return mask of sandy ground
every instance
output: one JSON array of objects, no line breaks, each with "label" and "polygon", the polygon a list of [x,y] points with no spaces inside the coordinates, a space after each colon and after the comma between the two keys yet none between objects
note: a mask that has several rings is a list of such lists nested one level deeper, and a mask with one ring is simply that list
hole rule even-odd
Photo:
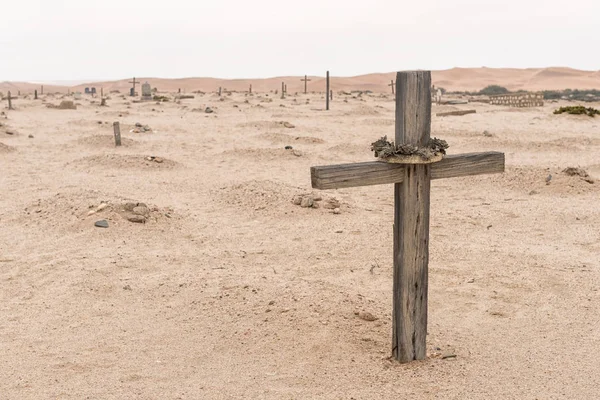
[{"label": "sandy ground", "polygon": [[[506,152],[505,174],[432,181],[428,360],[402,365],[390,360],[391,333],[393,186],[388,185],[321,192],[323,205],[341,202],[339,215],[326,208],[302,208],[291,203],[295,195],[311,192],[309,166],[372,160],[369,144],[384,135],[394,136],[392,95],[336,96],[330,112],[323,111],[324,101],[319,94],[278,97],[237,93],[222,99],[211,93],[178,103],[132,103],[113,94],[106,108],[84,96],[77,110],[47,109],[42,102],[59,104],[59,97],[15,101],[17,111],[7,111],[0,134],[0,400],[57,399],[596,399],[599,392],[600,308],[600,118],[551,114],[557,103],[534,109],[513,109],[483,104],[433,107],[433,134],[450,142],[449,153],[495,150]],[[146,204],[149,209],[146,224],[128,222],[123,208],[129,202]],[[594,184],[561,173],[564,168],[579,166],[597,180]],[[435,117],[436,112],[476,107],[478,113],[457,117]],[[124,146],[113,147],[112,121],[120,121]],[[358,310],[372,313],[379,319],[368,322],[354,315]],[[136,122],[152,127],[152,132],[130,133]],[[100,219],[108,220],[108,229],[93,226]],[[163,163],[146,160],[147,155],[162,157]],[[207,105],[216,111],[210,115],[202,112]]]}]

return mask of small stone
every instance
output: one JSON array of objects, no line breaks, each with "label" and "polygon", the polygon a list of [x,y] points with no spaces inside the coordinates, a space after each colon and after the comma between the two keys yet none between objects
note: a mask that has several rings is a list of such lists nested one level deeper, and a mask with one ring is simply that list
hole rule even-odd
[{"label": "small stone", "polygon": [[545,182],[546,180],[546,185],[549,185],[552,179],[552,175],[551,174],[547,176]]},{"label": "small stone", "polygon": [[127,219],[129,222],[138,223],[145,223],[146,221],[146,217],[142,215],[132,214],[127,217]]},{"label": "small stone", "polygon": [[457,355],[451,352],[444,352],[442,355],[442,359],[456,359]]},{"label": "small stone", "polygon": [[124,291],[125,290],[127,290],[131,291],[132,289],[130,285],[127,285],[123,286]]},{"label": "small stone", "polygon": [[273,300],[269,302],[268,305],[271,306],[275,304],[275,301]]},{"label": "small stone", "polygon": [[372,313],[365,311],[361,311],[357,314],[360,319],[371,322],[376,320],[379,318],[375,317]]},{"label": "small stone", "polygon": [[28,138],[32,139],[30,138],[34,138],[34,136],[30,134],[29,133]]},{"label": "small stone", "polygon": [[305,197],[303,197],[301,201],[301,207],[306,208],[312,207],[314,202],[312,198],[313,197],[307,196]]},{"label": "small stone", "polygon": [[475,279],[474,278],[470,278],[467,282],[468,283],[474,283],[475,281]]},{"label": "small stone", "polygon": [[138,203],[130,202],[126,202],[123,206],[124,210],[132,212],[134,208],[138,206]]},{"label": "small stone", "polygon": [[287,128],[291,128],[289,129],[295,128],[295,125],[292,124],[288,122],[284,121],[283,124],[284,127]]},{"label": "small stone", "polygon": [[107,208],[108,206],[108,204],[106,203],[102,203],[97,207],[96,212],[99,212]]},{"label": "small stone", "polygon": [[95,224],[96,227],[107,228],[109,227],[108,221],[104,220],[98,220],[100,221],[96,221]]},{"label": "small stone", "polygon": [[336,230],[335,233],[339,234],[343,233],[343,230]]},{"label": "small stone", "polygon": [[295,205],[301,205],[303,197],[299,195],[297,195],[293,197],[292,202]]},{"label": "small stone", "polygon": [[529,192],[529,195],[534,195],[539,194],[539,192],[535,190],[533,190]]},{"label": "small stone", "polygon": [[341,211],[340,208],[336,208],[333,210],[333,214],[339,215],[340,213],[341,215]]},{"label": "small stone", "polygon": [[490,132],[489,133],[486,129],[483,133],[484,136],[487,137],[491,137],[493,136]]},{"label": "small stone", "polygon": [[206,107],[205,112],[205,113],[209,114],[214,112],[210,107]]},{"label": "small stone", "polygon": [[294,147],[287,145],[289,146],[285,146],[285,150],[292,150],[293,148]]},{"label": "small stone", "polygon": [[154,162],[159,163],[163,163],[164,160],[162,158],[158,157],[157,156],[154,160]]},{"label": "small stone", "polygon": [[340,208],[340,203],[336,198],[332,198],[328,200],[327,200],[324,205],[324,208],[329,209],[333,209]]},{"label": "small stone", "polygon": [[132,212],[137,215],[141,215],[145,216],[149,214],[149,210],[147,207],[138,205],[132,209]]},{"label": "small stone", "polygon": [[142,124],[138,122],[138,123],[135,124],[136,127],[141,128],[142,126]]}]

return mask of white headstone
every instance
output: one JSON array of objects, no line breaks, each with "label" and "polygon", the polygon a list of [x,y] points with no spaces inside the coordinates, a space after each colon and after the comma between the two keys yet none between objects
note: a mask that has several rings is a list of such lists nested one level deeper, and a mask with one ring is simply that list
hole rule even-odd
[{"label": "white headstone", "polygon": [[145,99],[151,99],[152,97],[152,90],[151,86],[148,82],[144,82],[146,83],[142,84],[142,98]]}]

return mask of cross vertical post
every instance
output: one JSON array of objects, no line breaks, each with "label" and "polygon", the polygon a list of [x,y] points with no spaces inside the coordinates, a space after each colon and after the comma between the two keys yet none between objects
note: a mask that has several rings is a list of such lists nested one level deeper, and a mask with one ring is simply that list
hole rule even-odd
[{"label": "cross vertical post", "polygon": [[391,83],[387,85],[391,87],[392,94],[395,94],[394,87],[394,80],[391,80]]},{"label": "cross vertical post", "polygon": [[34,91],[34,100],[37,100],[38,98],[38,92],[36,88]]},{"label": "cross vertical post", "polygon": [[304,94],[307,94],[307,82],[312,80],[310,79],[308,79],[306,74],[304,77],[305,78],[300,80],[304,82]]},{"label": "cross vertical post", "polygon": [[8,91],[8,110],[13,110],[12,106],[11,93],[12,92]]},{"label": "cross vertical post", "polygon": [[[410,164],[405,166],[405,174],[403,182],[394,184],[395,201],[394,224],[393,323],[392,353],[394,358],[401,362],[424,359],[426,355],[428,276],[428,256],[431,165],[426,164]],[[396,80],[396,102],[395,143],[425,147],[430,139],[431,117],[431,73],[426,71],[398,72]]]},{"label": "cross vertical post", "polygon": [[329,97],[328,95],[330,91],[330,86],[329,71],[327,71],[326,74],[326,110],[329,110]]},{"label": "cross vertical post", "polygon": [[283,81],[281,84],[281,99],[284,99],[285,97],[285,85]]},{"label": "cross vertical post", "polygon": [[249,94],[252,94],[252,84],[250,84],[249,87]]},{"label": "cross vertical post", "polygon": [[218,95],[221,96],[222,92],[222,87],[219,87],[218,91]]},{"label": "cross vertical post", "polygon": [[41,85],[41,95],[45,94],[44,93],[44,87],[45,86]]},{"label": "cross vertical post", "polygon": [[333,101],[333,90],[330,90],[330,100]]}]

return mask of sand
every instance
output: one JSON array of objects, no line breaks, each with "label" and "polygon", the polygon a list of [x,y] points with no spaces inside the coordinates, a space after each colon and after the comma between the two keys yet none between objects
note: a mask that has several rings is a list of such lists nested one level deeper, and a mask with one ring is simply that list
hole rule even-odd
[{"label": "sand", "polygon": [[[65,399],[594,399],[599,393],[600,302],[600,118],[551,114],[563,102],[530,109],[515,109],[478,103],[461,106],[433,106],[433,134],[449,142],[449,153],[495,150],[506,152],[505,174],[432,181],[428,359],[403,366],[390,360],[391,328],[393,188],[389,185],[318,192],[324,205],[339,202],[340,214],[329,208],[303,208],[292,203],[293,197],[311,192],[309,166],[373,160],[369,144],[384,135],[393,136],[394,103],[391,95],[337,96],[328,113],[321,94],[290,96],[284,100],[263,93],[249,97],[239,93],[220,99],[212,93],[176,103],[136,103],[113,94],[106,107],[85,95],[75,110],[49,109],[43,103],[59,104],[61,98],[44,96],[40,100],[18,99],[0,128],[0,355],[0,399]],[[146,223],[128,222],[128,203],[146,204]],[[566,167],[583,167],[596,183],[562,173]],[[120,121],[124,146],[112,146],[112,122]],[[473,108],[477,114],[439,118],[435,113]],[[152,132],[130,133],[137,122],[152,127]],[[359,318],[355,312],[372,313],[374,322]],[[108,220],[109,228],[94,227],[97,220]],[[162,163],[147,160],[151,156],[163,158]],[[201,112],[210,105],[214,114]]]},{"label": "sand", "polygon": [[[489,85],[501,85],[512,91],[524,90],[531,91],[577,89],[600,89],[600,71],[588,71],[562,67],[533,68],[523,69],[499,68],[483,68],[453,68],[448,70],[432,71],[432,80],[434,85],[452,91],[478,91]],[[262,92],[279,89],[284,81],[289,93],[304,93],[303,76],[282,76],[264,79],[232,79],[198,78],[165,79],[153,77],[137,77],[136,81],[149,83],[160,91],[181,91],[189,93],[196,91],[216,91],[220,88],[235,91],[248,91],[251,84],[254,92]],[[395,79],[395,72],[371,74],[349,77],[340,77],[331,71],[331,89],[338,91],[370,90],[376,92],[391,92],[389,85],[390,81]],[[75,86],[44,86],[45,93],[59,92],[65,94],[69,91],[74,92],[79,91],[83,93],[86,87],[95,87],[99,91],[102,87],[106,93],[115,90],[128,94],[131,87],[131,78],[114,81],[91,82]],[[11,89],[13,96],[20,90],[23,94],[32,93],[36,89],[40,90],[40,85],[21,82],[0,82],[0,91],[6,92]],[[309,76],[308,92],[325,91],[325,70],[322,76]],[[137,91],[141,91],[141,87],[137,85]]]}]

